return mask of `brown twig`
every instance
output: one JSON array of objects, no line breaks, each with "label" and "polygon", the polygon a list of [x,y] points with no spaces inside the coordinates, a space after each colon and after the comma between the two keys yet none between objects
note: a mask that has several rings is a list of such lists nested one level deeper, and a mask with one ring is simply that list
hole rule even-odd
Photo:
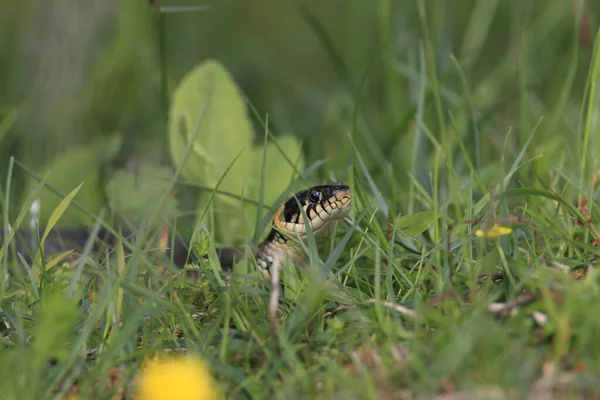
[{"label": "brown twig", "polygon": [[372,298],[365,301],[365,303],[373,305],[374,304],[380,304],[387,308],[392,309],[400,313],[411,317],[417,319],[421,318],[421,315],[414,311],[404,306],[390,302],[385,300],[381,301]]},{"label": "brown twig", "polygon": [[280,266],[281,262],[279,258],[275,257],[271,267],[271,282],[272,288],[269,300],[269,320],[272,327],[275,332],[277,325],[277,314],[279,302],[280,294]]},{"label": "brown twig", "polygon": [[512,301],[507,303],[490,303],[488,306],[488,310],[494,315],[498,317],[505,317],[509,315],[518,310],[520,306],[527,304],[537,299],[537,297],[534,293],[530,292],[526,292],[518,297]]},{"label": "brown twig", "polygon": [[456,290],[452,289],[441,293],[441,294],[430,299],[427,303],[428,307],[435,307],[437,306],[444,301],[451,299],[457,299],[458,297]]},{"label": "brown twig", "polygon": [[357,307],[355,305],[351,305],[343,304],[333,310],[329,311],[327,311],[324,315],[325,318],[329,318],[333,316],[342,311],[352,309]]}]

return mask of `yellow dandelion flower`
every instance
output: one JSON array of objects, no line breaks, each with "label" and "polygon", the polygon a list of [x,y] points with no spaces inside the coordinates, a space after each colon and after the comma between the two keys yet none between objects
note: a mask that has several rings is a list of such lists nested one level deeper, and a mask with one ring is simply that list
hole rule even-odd
[{"label": "yellow dandelion flower", "polygon": [[223,398],[221,393],[211,374],[211,371],[207,364],[197,357],[162,357],[151,361],[144,366],[138,378],[138,400],[215,400]]},{"label": "yellow dandelion flower", "polygon": [[513,229],[496,224],[484,231],[485,230],[478,229],[475,233],[476,236],[481,238],[492,239],[509,234],[513,231],[511,230]]}]

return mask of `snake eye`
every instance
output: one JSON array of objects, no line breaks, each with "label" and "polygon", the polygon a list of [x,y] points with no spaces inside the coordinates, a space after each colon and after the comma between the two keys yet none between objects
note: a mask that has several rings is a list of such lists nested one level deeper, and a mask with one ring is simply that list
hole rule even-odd
[{"label": "snake eye", "polygon": [[317,191],[313,191],[309,193],[309,197],[310,201],[315,203],[319,201],[321,197],[321,193]]}]

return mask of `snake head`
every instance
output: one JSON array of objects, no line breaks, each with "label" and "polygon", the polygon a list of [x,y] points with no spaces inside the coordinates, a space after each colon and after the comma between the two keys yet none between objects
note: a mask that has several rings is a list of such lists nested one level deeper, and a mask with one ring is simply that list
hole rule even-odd
[{"label": "snake head", "polygon": [[344,218],[349,214],[351,203],[351,193],[348,185],[340,183],[335,183],[331,184],[319,185],[296,193],[288,200],[283,204],[274,217],[274,222],[275,228],[283,234],[299,235],[304,238],[306,231],[306,227],[301,209],[301,207],[308,218],[314,235],[317,236],[329,231],[334,226],[336,222]]},{"label": "snake head", "polygon": [[315,186],[296,193],[279,208],[273,220],[273,227],[265,241],[259,244],[259,251],[257,257],[257,264],[259,268],[265,275],[269,277],[271,267],[275,260],[289,256],[299,259],[298,249],[288,243],[288,238],[298,238],[302,240],[306,238],[306,228],[304,216],[308,217],[308,223],[315,237],[322,236],[333,228],[339,220],[343,219],[349,214],[351,205],[351,192],[347,185],[339,183]]}]

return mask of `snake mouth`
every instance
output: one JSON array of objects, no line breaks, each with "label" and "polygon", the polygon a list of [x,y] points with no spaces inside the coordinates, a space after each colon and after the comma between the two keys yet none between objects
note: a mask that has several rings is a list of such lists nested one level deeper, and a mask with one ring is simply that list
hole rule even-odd
[{"label": "snake mouth", "polygon": [[[316,186],[304,191],[298,192],[279,209],[274,219],[274,225],[281,233],[295,236],[299,235],[303,239],[306,235],[306,226],[304,222],[304,215],[308,217],[311,230],[315,236],[331,230],[337,221],[344,219],[349,214],[351,207],[351,193],[350,189],[347,185],[339,183]],[[304,212],[300,211],[300,205]]]}]

